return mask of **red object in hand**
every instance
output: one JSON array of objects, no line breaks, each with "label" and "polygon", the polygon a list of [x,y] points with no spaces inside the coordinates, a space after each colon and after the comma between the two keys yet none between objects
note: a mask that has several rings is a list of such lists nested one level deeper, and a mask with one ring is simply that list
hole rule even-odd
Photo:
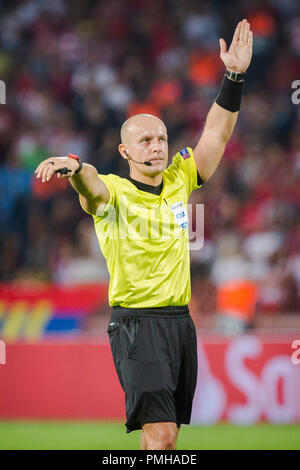
[{"label": "red object in hand", "polygon": [[76,160],[77,160],[78,164],[78,167],[74,174],[76,174],[80,172],[82,168],[82,163],[79,157],[79,156],[72,154],[69,153],[67,156],[67,157],[72,158]]},{"label": "red object in hand", "polygon": [[79,163],[79,156],[78,156],[74,154],[70,154],[70,152],[67,156],[67,157],[76,159]]}]

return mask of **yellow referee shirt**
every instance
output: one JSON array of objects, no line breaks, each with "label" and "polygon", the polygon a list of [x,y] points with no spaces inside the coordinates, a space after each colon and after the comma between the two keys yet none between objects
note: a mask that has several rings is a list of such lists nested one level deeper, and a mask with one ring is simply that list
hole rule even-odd
[{"label": "yellow referee shirt", "polygon": [[139,308],[189,305],[191,292],[187,205],[189,196],[193,190],[201,187],[197,181],[197,171],[192,148],[185,148],[173,156],[172,163],[162,172],[163,186],[160,195],[153,194],[147,191],[140,190],[128,179],[113,174],[105,175],[98,175],[110,191],[110,198],[103,212],[93,216],[95,228],[101,250],[106,260],[110,276],[109,291],[109,305],[131,308]]}]

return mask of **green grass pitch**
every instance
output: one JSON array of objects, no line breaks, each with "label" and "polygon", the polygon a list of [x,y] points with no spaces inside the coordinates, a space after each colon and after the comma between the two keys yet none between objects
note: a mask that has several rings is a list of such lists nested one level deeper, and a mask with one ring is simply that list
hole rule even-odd
[{"label": "green grass pitch", "polygon": [[[140,430],[126,434],[124,423],[116,422],[90,421],[0,421],[0,449],[20,450],[27,449],[36,449],[86,450],[127,450],[140,448]],[[252,426],[237,426],[224,423],[211,426],[183,426],[179,434],[177,449],[182,450],[236,450],[240,449],[266,450],[279,449],[300,450],[300,425],[280,425],[260,424]]]}]

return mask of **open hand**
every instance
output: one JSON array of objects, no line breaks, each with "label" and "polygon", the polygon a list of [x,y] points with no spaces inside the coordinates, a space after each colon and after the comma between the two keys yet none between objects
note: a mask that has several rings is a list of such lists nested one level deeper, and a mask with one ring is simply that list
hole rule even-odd
[{"label": "open hand", "polygon": [[73,176],[78,167],[78,163],[75,159],[67,157],[52,157],[42,161],[35,170],[35,174],[37,178],[41,178],[42,182],[49,181],[55,172],[58,178],[68,178]]},{"label": "open hand", "polygon": [[241,73],[245,72],[249,66],[252,56],[253,34],[250,29],[250,25],[246,19],[242,20],[244,21],[239,22],[235,30],[231,45],[228,51],[226,43],[224,39],[219,39],[220,45],[220,56],[222,61],[227,69],[234,72]]}]

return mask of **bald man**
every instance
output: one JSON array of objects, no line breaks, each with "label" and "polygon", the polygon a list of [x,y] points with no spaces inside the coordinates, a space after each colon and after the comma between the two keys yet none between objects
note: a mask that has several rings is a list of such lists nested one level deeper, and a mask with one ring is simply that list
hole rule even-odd
[{"label": "bald man", "polygon": [[102,175],[91,164],[82,163],[77,155],[45,159],[36,170],[36,176],[46,182],[55,174],[60,178],[67,178],[78,193],[81,206],[93,219],[100,247],[105,257],[110,275],[109,300],[112,312],[107,330],[115,366],[125,396],[127,433],[141,428],[141,449],[154,450],[176,449],[177,437],[181,424],[189,424],[197,378],[197,347],[195,327],[189,313],[188,304],[191,297],[187,205],[190,194],[208,180],[217,168],[235,125],[240,107],[246,70],[250,63],[252,52],[252,33],[248,22],[244,20],[237,25],[229,51],[224,40],[220,38],[220,57],[226,66],[226,70],[220,91],[209,112],[201,138],[194,149],[189,147],[179,150],[168,167],[168,139],[166,126],[158,117],[146,114],[133,115],[122,125],[119,152],[129,162],[129,176],[123,177],[114,174]]}]

